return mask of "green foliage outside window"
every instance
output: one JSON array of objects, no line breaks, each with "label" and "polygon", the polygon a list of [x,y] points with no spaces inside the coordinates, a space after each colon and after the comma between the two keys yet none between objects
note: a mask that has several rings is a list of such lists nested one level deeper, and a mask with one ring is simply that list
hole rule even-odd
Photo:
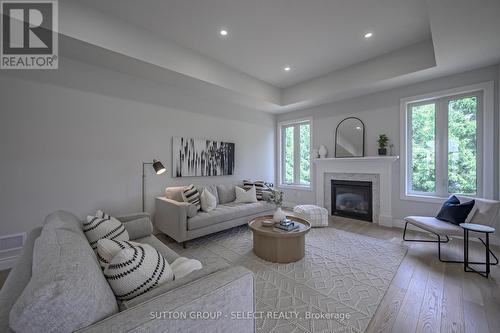
[{"label": "green foliage outside window", "polygon": [[412,187],[413,191],[424,192],[435,192],[436,188],[435,159],[435,104],[426,104],[412,107],[411,111],[412,129]]},{"label": "green foliage outside window", "polygon": [[284,155],[285,160],[284,171],[284,183],[293,183],[294,179],[294,127],[286,127],[284,131],[285,131],[284,139],[285,157]]},{"label": "green foliage outside window", "polygon": [[477,178],[476,170],[477,152],[476,144],[477,140],[477,97],[468,97],[449,101],[448,108],[448,192],[453,193],[476,194],[477,190],[477,186],[476,182]]},{"label": "green foliage outside window", "polygon": [[[283,144],[284,152],[283,181],[288,184],[295,184],[310,185],[310,139],[311,141],[310,132],[310,123],[303,123],[284,127],[283,130]],[[298,148],[294,144],[296,134],[298,142]],[[296,162],[298,167],[298,174],[295,175],[295,168]]]},{"label": "green foliage outside window", "polygon": [[[448,184],[447,189],[448,193],[477,194],[477,97],[467,97],[448,101],[447,105],[448,121],[447,126],[448,148],[447,155]],[[422,192],[436,192],[436,104],[433,103],[411,107],[411,124],[412,172],[411,179],[413,191]]]},{"label": "green foliage outside window", "polygon": [[300,126],[300,184],[310,184],[310,155],[311,157],[310,148],[310,124],[304,124]]}]

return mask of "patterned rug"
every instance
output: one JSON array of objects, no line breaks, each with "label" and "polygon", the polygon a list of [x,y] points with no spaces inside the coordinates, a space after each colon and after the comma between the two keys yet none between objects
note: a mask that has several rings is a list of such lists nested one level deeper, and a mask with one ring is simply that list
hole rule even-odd
[{"label": "patterned rug", "polygon": [[305,257],[298,262],[287,264],[278,264],[265,261],[257,257],[252,250],[253,245],[252,234],[246,225],[188,242],[188,249],[183,249],[179,246],[173,246],[174,250],[183,256],[196,258],[206,265],[210,265],[221,259],[233,265],[241,265],[254,272],[256,287],[256,311],[270,312],[279,311],[278,315],[266,316],[256,320],[258,332],[364,332],[382,299],[399,266],[407,251],[405,246],[335,229],[331,227],[311,230],[306,236]]}]

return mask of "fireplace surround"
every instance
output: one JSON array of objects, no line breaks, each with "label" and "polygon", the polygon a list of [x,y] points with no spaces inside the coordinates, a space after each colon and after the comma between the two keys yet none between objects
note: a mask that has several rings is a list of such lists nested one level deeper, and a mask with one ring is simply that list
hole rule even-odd
[{"label": "fireplace surround", "polygon": [[361,181],[345,180],[331,179],[331,214],[370,222],[373,222],[373,206],[372,183],[371,181]]},{"label": "fireplace surround", "polygon": [[392,210],[391,206],[392,196],[392,179],[393,175],[392,168],[393,163],[398,160],[398,156],[368,156],[359,158],[320,158],[313,160],[315,166],[314,179],[316,195],[316,205],[327,208],[331,213],[331,179],[372,181],[373,189],[373,222],[389,227],[393,225]]}]

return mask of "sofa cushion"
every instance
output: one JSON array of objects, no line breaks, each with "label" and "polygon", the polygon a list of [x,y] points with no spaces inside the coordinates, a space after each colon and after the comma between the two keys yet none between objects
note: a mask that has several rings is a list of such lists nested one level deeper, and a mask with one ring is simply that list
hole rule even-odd
[{"label": "sofa cushion", "polygon": [[58,212],[48,216],[39,238],[35,241],[33,253],[32,276],[28,284],[12,308],[9,323],[13,330],[21,332],[47,332],[51,331],[70,332],[87,326],[103,319],[117,312],[118,307],[112,291],[103,275],[94,253],[81,231],[77,233],[72,226],[77,218],[66,212]]},{"label": "sofa cushion", "polygon": [[184,202],[183,201],[182,193],[185,187],[186,186],[180,186],[178,187],[167,187],[165,191],[165,196],[166,198],[180,202]]},{"label": "sofa cushion", "polygon": [[219,204],[226,204],[232,202],[234,202],[236,199],[235,186],[233,185],[217,185],[217,189],[219,200]]},{"label": "sofa cushion", "polygon": [[200,212],[194,217],[188,219],[188,230],[193,230],[209,226],[218,223],[243,217],[248,216],[273,209],[273,205],[267,202],[260,201],[253,203],[236,203],[234,202],[218,206],[213,210],[209,212]]},{"label": "sofa cushion", "polygon": [[57,211],[48,215],[45,220],[43,228],[47,230],[62,229],[66,229],[78,234],[82,237],[85,238],[82,228],[82,224],[81,220],[77,218],[74,214],[64,211]]}]

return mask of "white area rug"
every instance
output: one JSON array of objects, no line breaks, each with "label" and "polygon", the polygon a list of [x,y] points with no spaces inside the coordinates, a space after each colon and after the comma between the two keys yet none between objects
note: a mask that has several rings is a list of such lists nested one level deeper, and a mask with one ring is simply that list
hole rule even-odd
[{"label": "white area rug", "polygon": [[[232,265],[241,265],[254,272],[256,285],[256,311],[281,311],[285,313],[298,313],[297,317],[290,315],[286,318],[269,318],[265,316],[257,321],[257,332],[364,332],[376,310],[407,251],[405,246],[331,228],[312,229],[306,236],[305,258],[297,262],[288,264],[278,264],[265,261],[255,256],[252,250],[253,246],[252,234],[246,225],[188,242],[188,249],[184,250],[179,246],[174,246],[175,250],[182,256],[197,258],[206,266],[222,259]],[[316,319],[327,316],[331,318]]]}]

